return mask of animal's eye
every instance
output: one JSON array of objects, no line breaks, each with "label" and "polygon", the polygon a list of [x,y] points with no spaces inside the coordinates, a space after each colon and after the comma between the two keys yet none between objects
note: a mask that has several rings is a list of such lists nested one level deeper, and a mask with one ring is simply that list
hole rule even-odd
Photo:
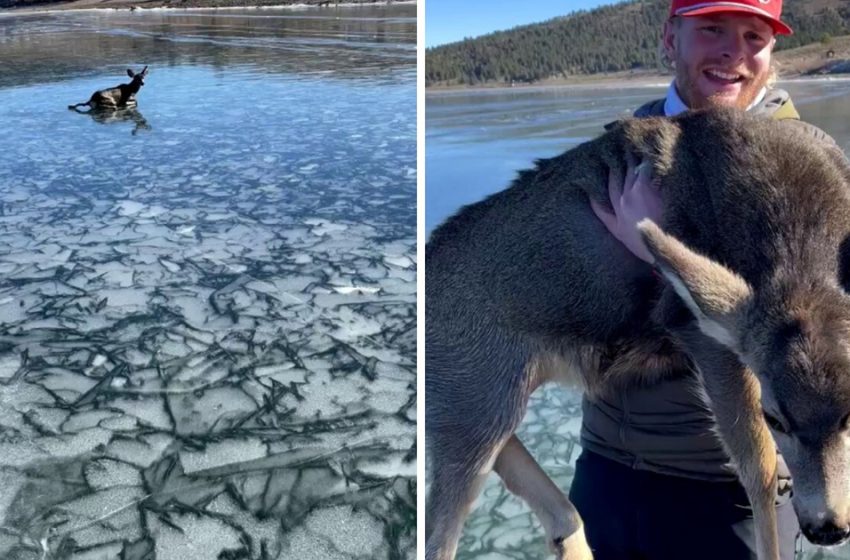
[{"label": "animal's eye", "polygon": [[784,434],[788,434],[789,432],[788,428],[778,419],[765,411],[762,411],[766,422],[771,429],[778,433]]}]

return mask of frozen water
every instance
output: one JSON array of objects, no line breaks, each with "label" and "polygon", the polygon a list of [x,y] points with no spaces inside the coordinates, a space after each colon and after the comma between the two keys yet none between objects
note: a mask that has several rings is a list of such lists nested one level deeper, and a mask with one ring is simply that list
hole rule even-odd
[{"label": "frozen water", "polygon": [[87,483],[94,489],[103,489],[117,486],[140,487],[142,482],[142,477],[137,467],[131,465],[110,459],[100,459],[87,464],[84,471]]},{"label": "frozen water", "polygon": [[201,470],[214,468],[236,462],[248,461],[265,457],[267,453],[267,446],[259,439],[244,439],[228,440],[207,444],[205,448],[196,452],[185,450],[180,453],[181,463],[185,472],[190,473]]},{"label": "frozen water", "polygon": [[221,558],[224,551],[230,551],[231,556],[246,549],[247,543],[240,539],[240,532],[229,524],[220,519],[208,516],[203,516],[193,513],[167,515],[167,524],[152,512],[147,515],[150,532],[156,543],[155,551],[157,560],[186,560],[192,558]]},{"label": "frozen water", "polygon": [[123,543],[107,543],[107,544],[96,546],[86,550],[76,552],[71,556],[71,560],[112,560],[116,558],[119,558],[124,548]]},{"label": "frozen water", "polygon": [[74,457],[87,453],[105,445],[109,442],[112,436],[112,431],[98,427],[94,427],[80,431],[76,433],[65,436],[45,437],[38,438],[38,445],[48,456],[57,458],[66,457]]},{"label": "frozen water", "polygon": [[61,428],[63,432],[74,432],[93,427],[98,426],[103,419],[118,417],[117,412],[102,410],[87,410],[70,415]]},{"label": "frozen water", "polygon": [[14,375],[18,371],[21,366],[21,360],[19,355],[0,355],[0,381],[6,381]]},{"label": "frozen water", "polygon": [[317,510],[306,519],[306,528],[310,533],[328,540],[338,550],[343,551],[347,554],[372,558],[376,556],[377,550],[382,545],[382,524],[364,512],[354,511],[350,505]]},{"label": "frozen water", "polygon": [[[415,549],[415,357],[416,305],[415,180],[415,5],[397,5],[302,11],[297,18],[288,10],[206,12],[68,13],[0,17],[0,138],[0,359],[0,558],[241,558],[410,558]],[[133,112],[81,115],[65,108],[146,63],[151,71]]]}]

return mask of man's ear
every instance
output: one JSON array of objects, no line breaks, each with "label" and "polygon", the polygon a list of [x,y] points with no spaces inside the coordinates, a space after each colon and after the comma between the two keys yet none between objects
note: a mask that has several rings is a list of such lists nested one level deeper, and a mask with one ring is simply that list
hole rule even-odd
[{"label": "man's ear", "polygon": [[752,290],[745,280],[724,266],[691,250],[675,238],[665,233],[652,220],[644,219],[637,225],[660,271],[697,319],[701,332],[734,351],[739,351],[740,323],[744,309],[752,297]]},{"label": "man's ear", "polygon": [[662,43],[665,55],[669,61],[675,60],[676,36],[679,23],[675,18],[671,18],[664,22],[662,39]]}]

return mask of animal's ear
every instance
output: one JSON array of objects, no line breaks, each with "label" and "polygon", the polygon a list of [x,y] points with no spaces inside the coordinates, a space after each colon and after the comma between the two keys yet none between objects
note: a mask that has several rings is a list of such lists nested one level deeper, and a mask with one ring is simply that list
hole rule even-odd
[{"label": "animal's ear", "polygon": [[654,177],[660,177],[669,173],[672,168],[675,154],[675,150],[681,134],[681,129],[676,121],[661,117],[654,118],[635,118],[622,121],[623,132],[626,150],[630,151],[641,159],[652,162]]},{"label": "animal's ear", "polygon": [[740,326],[743,310],[752,297],[752,290],[744,279],[724,266],[691,250],[675,238],[665,233],[652,220],[644,219],[638,225],[641,234],[659,269],[697,319],[701,332],[733,350],[739,350]]},{"label": "animal's ear", "polygon": [[130,78],[133,78],[135,75],[134,71],[131,69],[127,69],[127,73]]},{"label": "animal's ear", "polygon": [[140,73],[142,76],[146,76],[146,75],[148,71],[148,66],[146,65]]}]

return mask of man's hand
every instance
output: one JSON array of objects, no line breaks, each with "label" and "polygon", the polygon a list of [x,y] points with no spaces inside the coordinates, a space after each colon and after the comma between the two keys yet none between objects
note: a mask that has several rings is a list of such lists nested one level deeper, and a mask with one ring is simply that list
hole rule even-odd
[{"label": "man's hand", "polygon": [[652,264],[654,259],[646,247],[637,228],[638,222],[647,217],[659,224],[662,214],[662,203],[660,193],[651,176],[651,167],[648,161],[638,164],[632,154],[627,154],[626,177],[622,177],[619,170],[611,169],[609,173],[608,190],[613,213],[591,199],[591,205],[595,214],[612,234],[634,255],[645,262]]}]

